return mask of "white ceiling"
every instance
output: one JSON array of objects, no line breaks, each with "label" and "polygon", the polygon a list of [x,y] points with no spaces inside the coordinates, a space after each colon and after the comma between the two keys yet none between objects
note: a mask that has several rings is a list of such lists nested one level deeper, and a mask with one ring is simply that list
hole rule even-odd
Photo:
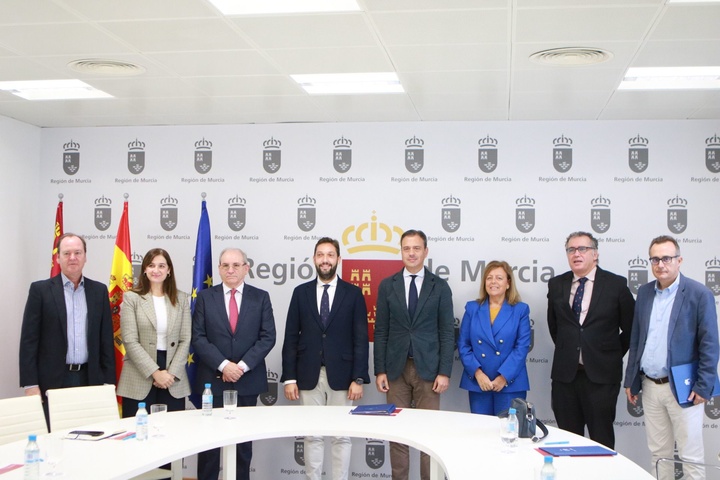
[{"label": "white ceiling", "polygon": [[[116,97],[105,99],[31,102],[0,91],[0,114],[41,127],[319,122],[496,120],[691,119],[720,119],[720,91],[616,91],[628,66],[720,66],[720,4],[666,4],[664,0],[360,0],[362,13],[224,17],[206,0],[2,0],[0,15],[0,80],[78,78]],[[406,94],[309,96],[288,76],[292,74],[365,72],[396,71]],[[606,63],[581,67],[553,67],[534,64],[527,57],[537,51],[560,47],[593,47],[610,51],[615,56]],[[143,65],[147,70],[142,76],[124,77],[78,74],[66,67],[70,61],[91,58],[122,61]]]}]

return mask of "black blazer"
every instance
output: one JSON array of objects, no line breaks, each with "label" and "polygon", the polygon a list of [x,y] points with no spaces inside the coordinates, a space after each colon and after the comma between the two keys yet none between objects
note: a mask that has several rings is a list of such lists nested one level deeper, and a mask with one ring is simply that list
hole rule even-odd
[{"label": "black blazer", "polygon": [[379,287],[378,294],[374,340],[374,363],[376,375],[385,373],[389,380],[395,380],[402,374],[407,358],[409,347],[412,341],[414,360],[419,376],[426,381],[434,381],[439,374],[450,377],[452,370],[455,345],[454,330],[454,318],[451,289],[446,281],[435,275],[425,268],[424,279],[419,294],[417,307],[414,318],[410,318],[407,307],[403,270],[383,280]]},{"label": "black blazer", "polygon": [[338,278],[327,328],[324,327],[318,311],[317,292],[317,279],[295,287],[288,311],[282,356],[282,370],[281,382],[288,380],[296,380],[300,390],[311,390],[317,386],[322,360],[324,359],[329,384],[331,389],[340,391],[349,389],[351,382],[360,377],[369,384],[368,363],[369,349],[367,311],[366,304],[360,288]]},{"label": "black blazer", "polygon": [[[67,315],[61,274],[52,278],[35,282],[31,284],[23,317],[19,353],[20,377],[20,387],[38,385],[44,397],[45,390],[62,387],[64,375],[67,370],[66,359],[68,345],[67,336]],[[107,286],[103,284],[84,277],[84,285],[88,314],[87,336],[88,356],[88,379],[90,385],[116,384],[115,359],[112,319]]]},{"label": "black blazer", "polygon": [[575,377],[581,349],[586,373],[591,382],[602,384],[612,384],[622,382],[622,360],[629,347],[635,301],[628,287],[626,278],[601,269],[597,267],[590,305],[582,326],[576,321],[570,306],[570,293],[573,276],[572,270],[551,279],[548,284],[548,309],[547,318],[550,335],[555,344],[551,378],[563,382],[571,382]]},{"label": "black blazer", "polygon": [[[273,312],[269,295],[266,291],[244,284],[236,333],[231,332],[224,300],[222,284],[198,292],[193,315],[192,344],[195,351],[195,359],[198,363],[195,388],[196,393],[201,394],[205,383],[211,383],[215,398],[222,398],[221,391],[233,388],[238,391],[238,395],[258,395],[268,391],[267,375],[265,358],[275,345],[276,335]],[[222,381],[222,373],[216,369],[225,359],[237,363],[243,360],[250,369],[236,383],[226,383]]]}]

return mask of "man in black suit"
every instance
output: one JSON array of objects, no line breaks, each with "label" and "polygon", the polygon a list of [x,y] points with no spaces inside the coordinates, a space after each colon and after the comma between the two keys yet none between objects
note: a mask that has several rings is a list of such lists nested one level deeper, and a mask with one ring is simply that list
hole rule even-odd
[{"label": "man in black suit", "polygon": [[[452,302],[452,293],[447,282],[433,274],[423,266],[428,253],[426,234],[418,230],[407,230],[401,237],[401,253],[405,269],[383,280],[379,286],[376,313],[374,359],[377,391],[387,394],[387,401],[403,408],[408,408],[414,404],[416,408],[440,410],[440,394],[447,390],[452,369],[454,347],[454,316]],[[391,456],[392,478],[396,480],[407,480],[409,475],[409,446],[391,442]],[[428,480],[430,475],[430,457],[421,452],[421,479]]]},{"label": "man in black suit", "polygon": [[[281,381],[285,383],[284,390],[286,399],[293,401],[300,399],[303,405],[349,405],[363,397],[363,383],[369,383],[368,366],[368,329],[366,304],[361,289],[337,277],[336,273],[340,258],[338,241],[324,236],[317,242],[313,258],[318,278],[295,288],[289,307],[282,356],[283,371]],[[304,454],[307,480],[321,480],[323,468],[324,438],[306,436],[304,440]],[[351,452],[351,441],[349,437],[332,437],[332,480],[348,480]]]},{"label": "man in black suit", "polygon": [[[243,282],[249,270],[246,254],[242,250],[232,248],[221,251],[218,269],[223,283],[202,291],[197,296],[193,317],[192,344],[198,360],[198,366],[195,390],[201,394],[205,383],[211,383],[215,408],[223,407],[222,392],[226,390],[237,390],[237,406],[243,407],[256,405],[258,395],[268,390],[265,358],[274,346],[276,337],[272,307],[268,293]],[[220,449],[214,449],[198,454],[198,480],[217,480],[219,471]],[[249,480],[252,442],[237,444],[236,475],[237,480]]]},{"label": "man in black suit", "polygon": [[[115,364],[112,321],[107,286],[82,276],[82,271],[86,261],[86,241],[81,237],[71,233],[66,233],[58,238],[58,260],[61,270],[60,275],[31,284],[23,318],[19,350],[20,384],[25,390],[25,395],[40,395],[44,401],[47,389],[115,383]],[[47,419],[47,402],[43,402]]]},{"label": "man in black suit", "polygon": [[565,248],[571,270],[553,278],[548,282],[548,326],[555,348],[552,369],[552,406],[558,427],[583,436],[587,425],[590,438],[610,448],[614,448],[615,439],[613,425],[616,413],[616,404],[622,378],[623,357],[628,350],[635,302],[624,278],[602,269],[598,266],[598,241],[589,232],[574,232],[567,237]]}]

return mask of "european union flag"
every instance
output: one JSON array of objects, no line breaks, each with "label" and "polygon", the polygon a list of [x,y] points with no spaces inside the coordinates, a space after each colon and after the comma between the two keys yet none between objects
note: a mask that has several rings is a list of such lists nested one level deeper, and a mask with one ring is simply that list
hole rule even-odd
[{"label": "european union flag", "polygon": [[[198,230],[193,269],[193,278],[191,300],[191,312],[194,313],[195,304],[197,295],[200,291],[213,285],[212,270],[211,235],[209,217],[206,206],[206,201],[202,200],[201,213]],[[191,345],[188,357],[187,368],[188,380],[191,386],[194,386],[197,372],[197,361],[194,350]],[[189,398],[196,408],[201,408],[201,394],[192,392]]]}]

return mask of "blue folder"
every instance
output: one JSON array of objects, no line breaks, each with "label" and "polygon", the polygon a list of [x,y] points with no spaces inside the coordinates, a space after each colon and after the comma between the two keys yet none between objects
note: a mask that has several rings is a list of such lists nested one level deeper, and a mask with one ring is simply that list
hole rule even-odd
[{"label": "blue folder", "polygon": [[612,456],[618,453],[601,445],[592,445],[588,446],[565,446],[551,447],[543,446],[538,449],[548,454],[556,457],[563,456]]},{"label": "blue folder", "polygon": [[396,408],[395,404],[373,404],[371,405],[359,405],[349,412],[355,415],[391,415],[395,412]]},{"label": "blue folder", "polygon": [[[698,362],[692,362],[690,363],[684,364],[671,367],[673,381],[677,395],[678,401],[680,405],[691,403],[687,400],[697,379]],[[720,395],[720,379],[716,374],[714,389],[713,387],[712,396]]]}]

